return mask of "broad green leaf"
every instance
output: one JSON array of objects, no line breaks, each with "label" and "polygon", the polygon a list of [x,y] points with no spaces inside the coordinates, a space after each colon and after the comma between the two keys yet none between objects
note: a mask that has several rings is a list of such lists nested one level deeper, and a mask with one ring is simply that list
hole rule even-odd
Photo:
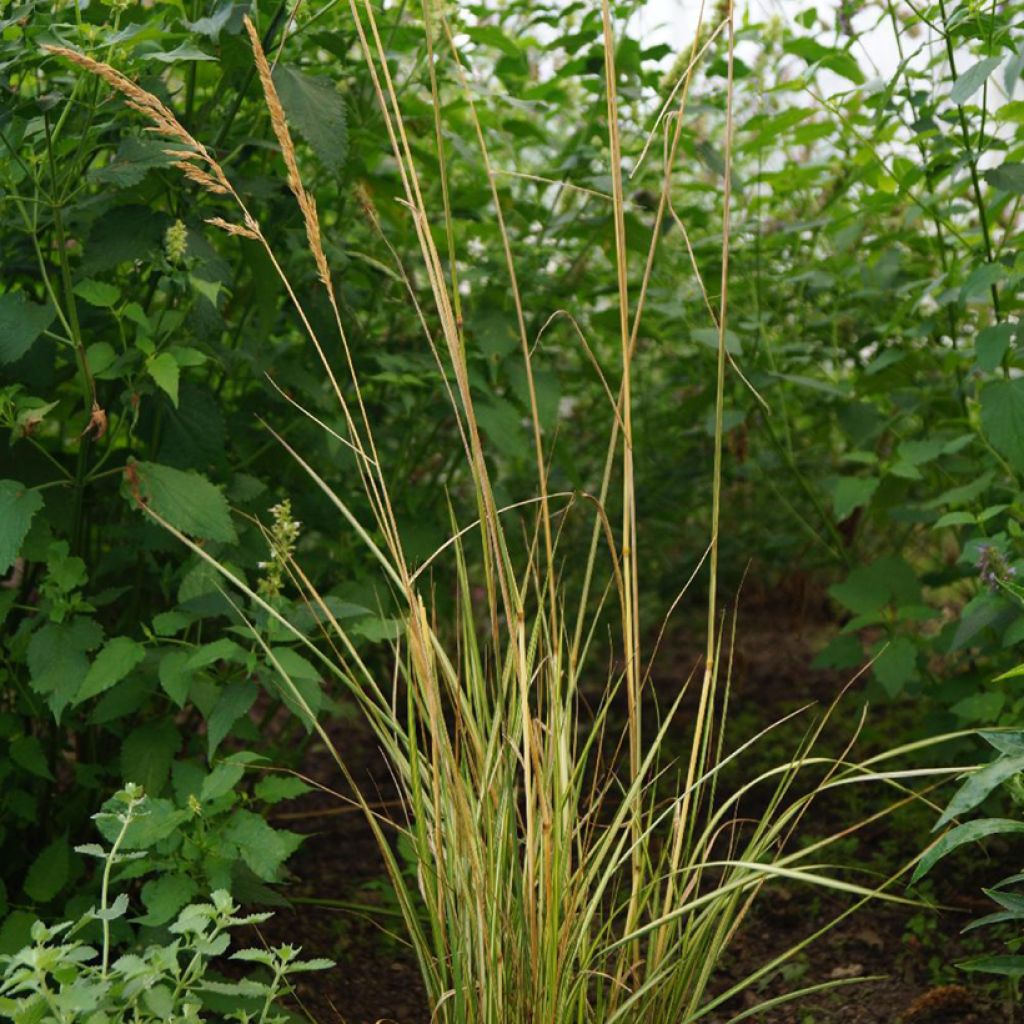
[{"label": "broad green leaf", "polygon": [[135,462],[133,466],[138,479],[141,495],[155,512],[185,534],[205,539],[232,542],[238,540],[230,515],[229,506],[220,489],[199,473],[180,470],[150,462]]},{"label": "broad green leaf", "polygon": [[953,511],[942,516],[933,524],[932,528],[937,529],[954,526],[963,525],[971,525],[975,524],[977,518],[974,514],[962,511]]},{"label": "broad green leaf", "polygon": [[254,787],[254,797],[269,804],[275,804],[285,800],[290,800],[312,791],[311,787],[295,776],[278,774],[265,775]]},{"label": "broad green leaf", "polygon": [[960,290],[960,301],[964,302],[981,297],[988,297],[993,286],[997,284],[1008,276],[1008,270],[1000,263],[983,263],[974,268]]},{"label": "broad green leaf", "polygon": [[204,803],[215,800],[229,792],[236,786],[244,774],[244,766],[236,762],[225,761],[218,764],[204,780],[201,787],[200,798]]},{"label": "broad green leaf", "polygon": [[215,43],[217,43],[221,32],[231,19],[238,14],[239,8],[244,11],[244,5],[234,4],[229,2],[222,4],[211,16],[201,17],[194,21],[184,21],[185,25],[192,31],[211,39]]},{"label": "broad green leaf", "polygon": [[198,885],[185,874],[162,874],[162,875],[145,883],[141,890],[141,899],[148,913],[138,922],[150,927],[158,927],[173,919],[177,914],[198,892]]},{"label": "broad green leaf", "polygon": [[[313,723],[299,699],[300,696],[315,718],[323,704],[323,695],[320,683],[321,676],[317,669],[306,659],[289,647],[275,647],[272,652],[276,661],[290,680],[291,686],[281,678],[279,670],[275,668],[272,674],[272,680],[289,709],[302,721],[309,731]],[[298,697],[293,691],[292,687],[298,691]]]},{"label": "broad green leaf", "polygon": [[48,705],[57,719],[79,691],[90,669],[87,653],[100,645],[103,636],[101,627],[92,619],[79,616],[66,623],[48,623],[33,634],[27,649],[27,659],[30,672],[30,685],[34,691],[47,698]]},{"label": "broad green leaf", "polygon": [[833,508],[835,516],[838,521],[844,520],[856,509],[869,503],[879,485],[879,480],[875,478],[859,477],[843,477],[836,481],[833,491]]},{"label": "broad green leaf", "polygon": [[999,66],[1005,58],[1001,57],[985,57],[959,76],[950,93],[950,99],[960,106],[966,102],[984,85],[988,78]]},{"label": "broad green leaf", "polygon": [[954,818],[974,809],[994,790],[1004,782],[1024,770],[1024,753],[1003,755],[995,761],[970,775],[952,799],[935,826],[936,831]]},{"label": "broad green leaf", "polygon": [[225,738],[236,721],[249,711],[257,696],[257,688],[252,682],[236,682],[229,684],[222,689],[215,705],[207,721],[208,756],[212,758],[222,740]]},{"label": "broad green leaf", "polygon": [[890,642],[879,645],[880,653],[872,665],[873,673],[890,697],[895,697],[905,688],[906,684],[916,678],[917,668],[917,650],[912,640],[906,637],[897,637]]},{"label": "broad green leaf", "polygon": [[1000,365],[1013,339],[1015,327],[1009,323],[1002,323],[984,328],[977,335],[975,346],[975,357],[978,368],[986,372],[992,372]]},{"label": "broad green leaf", "polygon": [[949,712],[967,723],[981,723],[990,724],[996,721],[1006,702],[1006,695],[1001,692],[980,692],[972,695],[952,705]]},{"label": "broad green leaf", "polygon": [[874,613],[891,603],[907,605],[916,603],[920,596],[920,585],[913,571],[906,562],[899,558],[887,557],[854,569],[844,581],[829,588],[829,594],[855,614],[862,615]]},{"label": "broad green leaf", "polygon": [[157,636],[168,637],[176,635],[186,628],[192,622],[192,618],[176,610],[156,614],[152,621],[152,630]]},{"label": "broad green leaf", "polygon": [[261,879],[268,882],[276,880],[281,865],[301,844],[303,837],[291,832],[273,829],[262,816],[249,811],[239,810],[233,813],[223,832],[224,838],[236,844],[245,863]]},{"label": "broad green leaf", "polygon": [[[130,850],[146,849],[165,839],[179,829],[191,817],[191,811],[178,809],[169,799],[151,796],[147,799],[145,807],[147,813],[135,819],[129,827],[124,842],[124,849]],[[104,814],[96,820],[97,829],[109,844],[115,840],[122,826],[112,814]],[[105,811],[118,810],[117,806],[111,801],[104,806]]]},{"label": "broad green leaf", "polygon": [[1006,162],[998,167],[990,169],[984,172],[984,177],[987,182],[994,187],[1013,194],[1024,194],[1024,164],[1016,162]]},{"label": "broad green leaf", "polygon": [[33,775],[52,781],[53,777],[48,765],[46,755],[39,739],[35,736],[29,735],[19,737],[11,741],[8,753],[12,761]]},{"label": "broad green leaf", "polygon": [[219,661],[244,662],[248,659],[248,654],[239,644],[227,637],[222,637],[212,642],[198,647],[188,657],[188,667],[194,671]]},{"label": "broad green leaf", "polygon": [[91,279],[85,279],[74,286],[74,293],[89,304],[101,308],[109,308],[115,305],[121,294],[117,287],[109,283]]},{"label": "broad green leaf", "polygon": [[826,68],[856,84],[863,84],[865,77],[853,55],[846,50],[826,47],[812,37],[801,37],[788,40],[784,46],[785,51],[801,57],[812,67],[818,66]]},{"label": "broad green leaf", "polygon": [[107,642],[94,660],[75,698],[75,703],[81,703],[103,692],[122,680],[125,676],[145,658],[145,648],[135,640],[124,636],[118,636]]},{"label": "broad green leaf", "polygon": [[34,901],[40,903],[49,902],[63,889],[69,878],[71,859],[71,851],[66,837],[62,836],[54,840],[41,851],[34,861],[29,870],[23,886],[25,893]]},{"label": "broad green leaf", "polygon": [[[719,330],[711,328],[697,328],[690,331],[693,339],[708,348],[717,351],[719,344]],[[742,344],[739,336],[730,330],[726,329],[724,338],[726,351],[735,356],[742,355]]]},{"label": "broad green leaf", "polygon": [[172,761],[181,746],[182,737],[172,720],[151,721],[140,726],[127,736],[122,745],[120,761],[123,779],[142,785],[147,793],[153,796],[158,795],[166,782]]},{"label": "broad green leaf", "polygon": [[154,381],[170,398],[174,406],[178,407],[180,371],[180,367],[172,354],[168,352],[161,352],[147,362],[147,371]]},{"label": "broad green leaf", "polygon": [[948,831],[929,848],[918,863],[911,878],[911,883],[918,881],[939,861],[955,849],[967,843],[971,843],[993,834],[1024,833],[1024,822],[1011,819],[988,818],[975,820],[958,825]]},{"label": "broad green leaf", "polygon": [[[0,366],[20,359],[51,324],[55,316],[55,309],[49,305],[41,305],[28,301],[22,293],[7,293],[0,295]],[[4,521],[0,514],[0,524]]]},{"label": "broad green leaf", "polygon": [[117,360],[117,352],[111,344],[103,340],[89,345],[86,351],[86,358],[93,376],[98,379],[107,379],[117,376],[116,371],[107,377],[103,376]]},{"label": "broad green leaf", "polygon": [[511,403],[504,399],[495,397],[476,403],[476,411],[477,419],[493,446],[505,455],[514,459],[525,459],[529,457],[531,449],[522,416]]},{"label": "broad green leaf", "polygon": [[932,461],[940,456],[945,450],[945,441],[902,441],[897,448],[897,454],[900,459],[911,465],[918,466]]},{"label": "broad green leaf", "polygon": [[183,707],[188,695],[189,685],[194,674],[188,665],[189,655],[187,650],[173,649],[163,655],[159,664],[158,675],[161,686],[175,704],[179,707]]},{"label": "broad green leaf", "polygon": [[1004,456],[1016,470],[1024,472],[1024,379],[996,380],[986,385],[981,391],[981,425],[986,438],[998,452]]},{"label": "broad green leaf", "polygon": [[138,55],[140,60],[155,60],[162,63],[171,64],[181,61],[215,61],[217,58],[188,43],[184,42],[172,50],[152,52]]},{"label": "broad green leaf", "polygon": [[29,530],[33,516],[43,505],[42,495],[38,491],[27,489],[23,484],[13,480],[0,480],[0,576],[5,575],[13,564],[20,551],[22,543]]},{"label": "broad green leaf", "polygon": [[861,665],[865,659],[863,648],[860,639],[854,635],[841,635],[834,638],[814,659],[811,667],[818,668],[830,668],[845,669]]},{"label": "broad green leaf", "polygon": [[344,99],[327,76],[313,76],[286,64],[278,64],[273,73],[273,78],[290,125],[295,128],[329,169],[339,171],[344,163],[348,152],[347,118]]},{"label": "broad green leaf", "polygon": [[515,58],[521,58],[523,53],[518,44],[509,37],[497,25],[478,25],[466,27],[465,31],[467,36],[474,42],[500,51],[508,56]]}]

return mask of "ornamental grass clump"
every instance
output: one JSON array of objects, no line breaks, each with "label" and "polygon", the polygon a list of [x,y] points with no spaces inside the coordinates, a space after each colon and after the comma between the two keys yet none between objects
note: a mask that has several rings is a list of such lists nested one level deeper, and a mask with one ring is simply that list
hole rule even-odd
[{"label": "ornamental grass clump", "polygon": [[[523,295],[491,157],[453,31],[443,11],[424,6],[437,164],[424,171],[371,4],[350,0],[349,13],[379,108],[382,141],[394,159],[419,251],[418,267],[394,260],[438,371],[435,387],[458,431],[473,512],[466,518],[453,507],[451,537],[414,569],[391,495],[408,481],[392,478],[379,451],[354,352],[344,326],[316,204],[307,190],[274,79],[252,22],[246,23],[272,127],[338,338],[323,339],[263,230],[210,152],[180,127],[162,104],[104,65],[65,48],[53,50],[119,89],[177,153],[179,168],[195,183],[235,204],[236,212],[209,223],[262,247],[293,303],[342,416],[345,432],[332,434],[355,455],[358,508],[270,424],[269,429],[364,545],[401,608],[402,631],[393,644],[390,675],[374,669],[295,557],[293,542],[270,544],[275,570],[256,589],[150,508],[144,510],[222,574],[226,584],[291,635],[361,706],[403,796],[401,813],[389,817],[358,795],[395,890],[410,946],[421,970],[433,1020],[447,1024],[658,1024],[697,1021],[766,975],[816,936],[802,937],[740,982],[712,987],[716,968],[762,887],[776,879],[818,886],[862,900],[886,888],[841,877],[828,867],[827,847],[856,826],[791,851],[786,844],[822,793],[855,782],[882,781],[907,801],[904,772],[813,753],[826,716],[811,727],[791,759],[726,793],[719,784],[724,771],[743,764],[762,733],[728,751],[724,732],[732,636],[719,611],[718,578],[729,269],[730,175],[724,174],[721,292],[706,300],[718,341],[711,534],[693,572],[708,572],[707,641],[702,670],[679,686],[668,708],[654,716],[648,658],[641,637],[638,508],[633,469],[633,363],[661,224],[670,211],[670,196],[697,45],[665,119],[664,175],[650,250],[638,285],[630,286],[612,10],[602,3],[609,193],[607,220],[619,342],[617,365],[599,368],[609,399],[605,470],[595,493],[550,491],[551,442],[542,425]],[[536,492],[507,507],[499,503],[477,413],[453,259],[441,255],[438,238],[455,247],[447,185],[441,209],[427,208],[421,175],[435,172],[446,183],[445,133],[436,72],[444,50],[470,118],[501,243],[521,352],[536,470]],[[323,644],[315,644],[279,610],[267,583],[293,586],[323,625]],[[343,758],[272,648],[253,630],[266,658],[358,794]],[[589,542],[579,572],[563,571],[565,524],[586,517]],[[594,639],[610,629],[615,658],[596,700],[582,688],[595,671]],[[455,580],[455,609],[445,618],[434,598],[433,574],[444,570]],[[732,6],[714,31],[727,39],[731,122],[722,148],[731,160]],[[676,770],[666,754],[666,736],[683,728],[690,750]],[[396,829],[415,854],[415,878],[403,871],[390,842]],[[381,225],[367,196],[363,210],[376,231]],[[327,352],[339,344],[343,379]],[[297,414],[330,428],[293,401]]]}]

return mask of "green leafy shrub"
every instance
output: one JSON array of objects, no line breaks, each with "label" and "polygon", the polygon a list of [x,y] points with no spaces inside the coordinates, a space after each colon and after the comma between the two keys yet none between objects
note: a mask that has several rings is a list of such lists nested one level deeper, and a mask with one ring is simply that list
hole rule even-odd
[{"label": "green leafy shrub", "polygon": [[[232,930],[266,921],[270,913],[242,915],[226,890],[214,890],[209,903],[193,902],[180,908],[166,928],[166,940],[145,945],[112,942],[112,924],[126,919],[130,899],[123,893],[110,900],[112,871],[122,865],[142,865],[148,854],[132,849],[131,832],[147,826],[148,802],[141,788],[130,783],[112,799],[112,809],[92,816],[110,847],[91,844],[77,848],[78,853],[99,859],[102,865],[101,902],[76,920],[48,926],[37,920],[31,925],[31,944],[0,958],[0,1018],[20,1024],[29,1021],[68,1024],[105,1024],[127,1020],[147,1022],[223,1020],[280,1024],[291,1018],[278,1010],[277,1001],[289,991],[289,979],[298,973],[329,968],[330,960],[299,960],[300,949],[289,945],[268,949],[240,949],[228,959],[264,968],[265,979],[226,980],[215,973],[214,964],[229,953]],[[90,944],[84,933],[94,933],[98,924],[103,934],[99,950]],[[131,877],[131,872],[119,871],[120,878]]]},{"label": "green leafy shrub", "polygon": [[[937,830],[974,811],[995,793],[1010,796],[1018,811],[1024,804],[1022,785],[1024,778],[1024,734],[1017,732],[983,732],[982,736],[997,752],[996,758],[969,775],[956,792],[935,825]],[[1000,925],[1010,926],[1013,932],[1007,940],[1009,952],[976,957],[956,964],[961,970],[1007,977],[1017,995],[1024,975],[1024,892],[1021,888],[1024,878],[1020,872],[1015,872],[984,891],[999,909],[972,922],[968,930]],[[1024,833],[1024,821],[1019,817],[986,817],[960,822],[947,829],[922,855],[914,871],[912,882],[921,879],[940,861],[955,850],[995,835],[1015,837],[1018,841]]]}]

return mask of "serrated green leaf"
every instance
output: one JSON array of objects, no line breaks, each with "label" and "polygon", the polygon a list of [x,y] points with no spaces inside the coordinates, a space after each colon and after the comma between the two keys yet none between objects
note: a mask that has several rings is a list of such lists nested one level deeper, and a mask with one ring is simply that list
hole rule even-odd
[{"label": "serrated green leaf", "polygon": [[174,918],[178,913],[198,892],[198,885],[187,875],[176,873],[163,875],[146,882],[141,889],[141,899],[147,911],[146,915],[140,919],[140,923],[152,927],[163,925]]},{"label": "serrated green leaf", "polygon": [[37,491],[28,489],[18,481],[10,480],[0,480],[0,576],[5,575],[13,564],[19,553],[23,542],[30,528],[32,519],[43,505],[42,495]]},{"label": "serrated green leaf", "polygon": [[121,295],[119,288],[107,282],[90,279],[85,279],[74,286],[74,293],[90,305],[100,308],[109,308],[115,305]]},{"label": "serrated green leaf", "polygon": [[985,436],[995,449],[1007,459],[1016,470],[1024,471],[1024,379],[993,381],[983,388],[981,394],[981,423]]},{"label": "serrated green leaf", "polygon": [[181,61],[216,61],[217,58],[189,43],[183,42],[172,50],[166,51],[158,51],[140,54],[138,59],[145,60],[153,60],[168,64],[172,64]]},{"label": "serrated green leaf", "polygon": [[[55,309],[49,305],[41,305],[28,301],[22,293],[8,292],[0,296],[0,365],[14,362],[24,356],[43,332],[50,326],[55,316]],[[4,519],[0,515],[0,524]]]},{"label": "serrated green leaf", "polygon": [[16,738],[10,742],[9,754],[13,762],[34,776],[53,781],[53,776],[49,768],[46,756],[39,739],[31,735]]},{"label": "serrated green leaf", "polygon": [[1024,164],[1017,162],[1008,161],[997,167],[991,168],[983,173],[985,180],[994,187],[1013,194],[1024,194]]},{"label": "serrated green leaf", "polygon": [[235,762],[220,762],[204,780],[201,787],[200,798],[204,803],[215,800],[229,792],[236,786],[244,774],[244,766]]},{"label": "serrated green leaf", "polygon": [[175,649],[165,653],[161,659],[158,670],[158,676],[161,686],[178,707],[182,707],[187,699],[189,686],[194,673],[188,666],[189,652]]},{"label": "serrated green leaf", "polygon": [[257,783],[254,789],[254,797],[269,804],[274,804],[291,799],[312,791],[311,787],[295,776],[274,774],[266,776]]},{"label": "serrated green leaf", "polygon": [[27,658],[30,674],[30,685],[34,691],[47,698],[48,705],[57,720],[82,686],[90,667],[87,653],[100,645],[103,637],[101,626],[92,619],[79,616],[67,623],[49,623],[34,633],[28,645]]},{"label": "serrated green leaf", "polygon": [[932,528],[936,529],[960,525],[972,525],[976,523],[977,518],[974,514],[962,511],[953,511],[942,516],[933,524]]},{"label": "serrated green leaf", "polygon": [[233,813],[223,833],[225,838],[236,844],[244,861],[257,876],[265,881],[275,881],[282,863],[298,848],[304,837],[288,831],[273,829],[262,816],[249,811],[239,810]]},{"label": "serrated green leaf", "polygon": [[178,407],[179,393],[180,368],[173,355],[168,352],[162,352],[151,359],[147,364],[147,372],[155,382],[170,398],[174,406]]},{"label": "serrated green leaf", "polygon": [[212,758],[221,741],[226,737],[234,723],[250,709],[256,698],[257,692],[256,686],[248,682],[236,682],[229,684],[223,688],[207,721],[208,756]]},{"label": "serrated green leaf", "polygon": [[868,505],[879,485],[879,480],[875,478],[849,477],[842,477],[836,483],[833,490],[833,508],[835,516],[838,521],[844,521],[855,509]]},{"label": "serrated green leaf", "polygon": [[917,650],[912,640],[906,637],[897,637],[891,641],[879,647],[881,652],[871,667],[875,676],[891,698],[897,695],[917,676]]},{"label": "serrated green leaf", "polygon": [[129,734],[122,744],[120,761],[123,779],[143,785],[147,794],[157,796],[166,782],[174,756],[181,747],[182,738],[173,722],[164,720],[146,723]]},{"label": "serrated green leaf", "polygon": [[71,858],[67,838],[62,836],[53,841],[40,852],[29,869],[23,887],[26,894],[34,901],[40,903],[49,902],[63,889],[69,878]]},{"label": "serrated green leaf", "polygon": [[968,101],[985,83],[989,77],[999,66],[1003,60],[1002,56],[983,58],[960,75],[954,85],[950,93],[950,98],[955,104],[962,105]]},{"label": "serrated green leaf", "polygon": [[238,539],[232,522],[228,504],[221,490],[199,473],[181,470],[151,462],[135,462],[133,466],[138,479],[141,494],[155,512],[185,534],[196,537],[233,543]]},{"label": "serrated green leaf", "polygon": [[296,129],[326,166],[333,171],[340,170],[345,161],[348,150],[347,119],[344,99],[328,78],[308,74],[290,65],[279,63],[273,72],[273,79],[290,125]]},{"label": "serrated green leaf", "polygon": [[129,637],[121,636],[108,641],[95,658],[75,698],[75,703],[80,703],[98,695],[122,680],[127,674],[145,658],[145,647]]}]

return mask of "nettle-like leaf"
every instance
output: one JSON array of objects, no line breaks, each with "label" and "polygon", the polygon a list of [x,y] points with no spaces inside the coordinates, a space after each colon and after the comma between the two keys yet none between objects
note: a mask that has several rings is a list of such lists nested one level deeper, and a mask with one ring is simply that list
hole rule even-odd
[{"label": "nettle-like leaf", "polygon": [[833,491],[833,507],[835,516],[838,521],[844,520],[858,508],[866,506],[871,500],[878,488],[879,482],[878,478],[862,477],[841,477],[836,481]]},{"label": "nettle-like leaf", "polygon": [[97,648],[103,640],[103,632],[99,624],[90,618],[78,616],[65,623],[48,623],[33,634],[28,646],[27,657],[30,674],[30,683],[33,690],[46,698],[52,712],[57,720],[79,691],[91,667],[87,653]]},{"label": "nettle-like leaf", "polygon": [[169,873],[150,880],[143,885],[141,892],[141,899],[148,912],[140,922],[148,926],[155,927],[165,924],[174,918],[178,913],[198,893],[198,886],[189,876],[178,873]]},{"label": "nettle-like leaf", "polygon": [[[41,305],[27,300],[23,293],[7,293],[0,296],[0,365],[14,362],[26,354],[35,342],[52,323],[56,314],[52,305]],[[0,524],[4,520],[0,514]]]},{"label": "nettle-like leaf", "polygon": [[284,861],[298,848],[304,837],[296,833],[272,828],[262,816],[249,811],[239,810],[234,812],[223,833],[225,838],[237,845],[240,855],[248,867],[263,881],[274,881]]},{"label": "nettle-like leaf", "polygon": [[173,722],[165,720],[146,723],[129,734],[121,747],[121,765],[123,776],[143,786],[147,793],[158,794],[167,780],[171,764],[182,743],[182,737]]},{"label": "nettle-like leaf", "polygon": [[197,538],[232,543],[237,540],[237,534],[231,519],[229,506],[222,492],[204,476],[194,471],[185,471],[151,462],[136,462],[132,464],[141,496],[155,512],[183,533]]},{"label": "nettle-like leaf", "polygon": [[996,380],[985,386],[981,393],[981,423],[985,436],[995,449],[1007,459],[1015,469],[1024,471],[1024,379]]},{"label": "nettle-like leaf", "polygon": [[145,658],[145,647],[129,637],[121,636],[108,641],[94,660],[75,698],[75,703],[80,703],[98,695],[118,683]]},{"label": "nettle-like leaf", "polygon": [[147,372],[161,390],[167,394],[174,406],[178,406],[180,371],[179,364],[170,352],[163,352],[154,356],[147,364]]},{"label": "nettle-like leaf", "polygon": [[348,151],[347,117],[344,99],[329,78],[311,75],[287,64],[280,64],[274,69],[273,78],[289,123],[305,139],[322,162],[333,171],[338,172],[344,164]]},{"label": "nettle-like leaf", "polygon": [[223,688],[207,721],[208,735],[208,753],[211,758],[221,742],[228,734],[235,723],[252,707],[257,695],[257,686],[247,682],[237,682],[229,684]]},{"label": "nettle-like leaf", "polygon": [[59,837],[44,848],[35,859],[24,882],[24,889],[27,895],[36,902],[45,903],[54,898],[67,883],[70,872],[70,848],[66,837]]},{"label": "nettle-like leaf", "polygon": [[985,171],[983,175],[986,181],[995,188],[1014,194],[1024,194],[1024,164],[1018,162],[1008,161],[999,166]]},{"label": "nettle-like leaf", "polygon": [[[42,495],[37,491],[28,489],[16,480],[0,480],[0,576],[7,573],[20,551],[21,546],[28,532],[33,517],[43,505]],[[3,344],[3,326],[0,322],[0,345]]]}]

